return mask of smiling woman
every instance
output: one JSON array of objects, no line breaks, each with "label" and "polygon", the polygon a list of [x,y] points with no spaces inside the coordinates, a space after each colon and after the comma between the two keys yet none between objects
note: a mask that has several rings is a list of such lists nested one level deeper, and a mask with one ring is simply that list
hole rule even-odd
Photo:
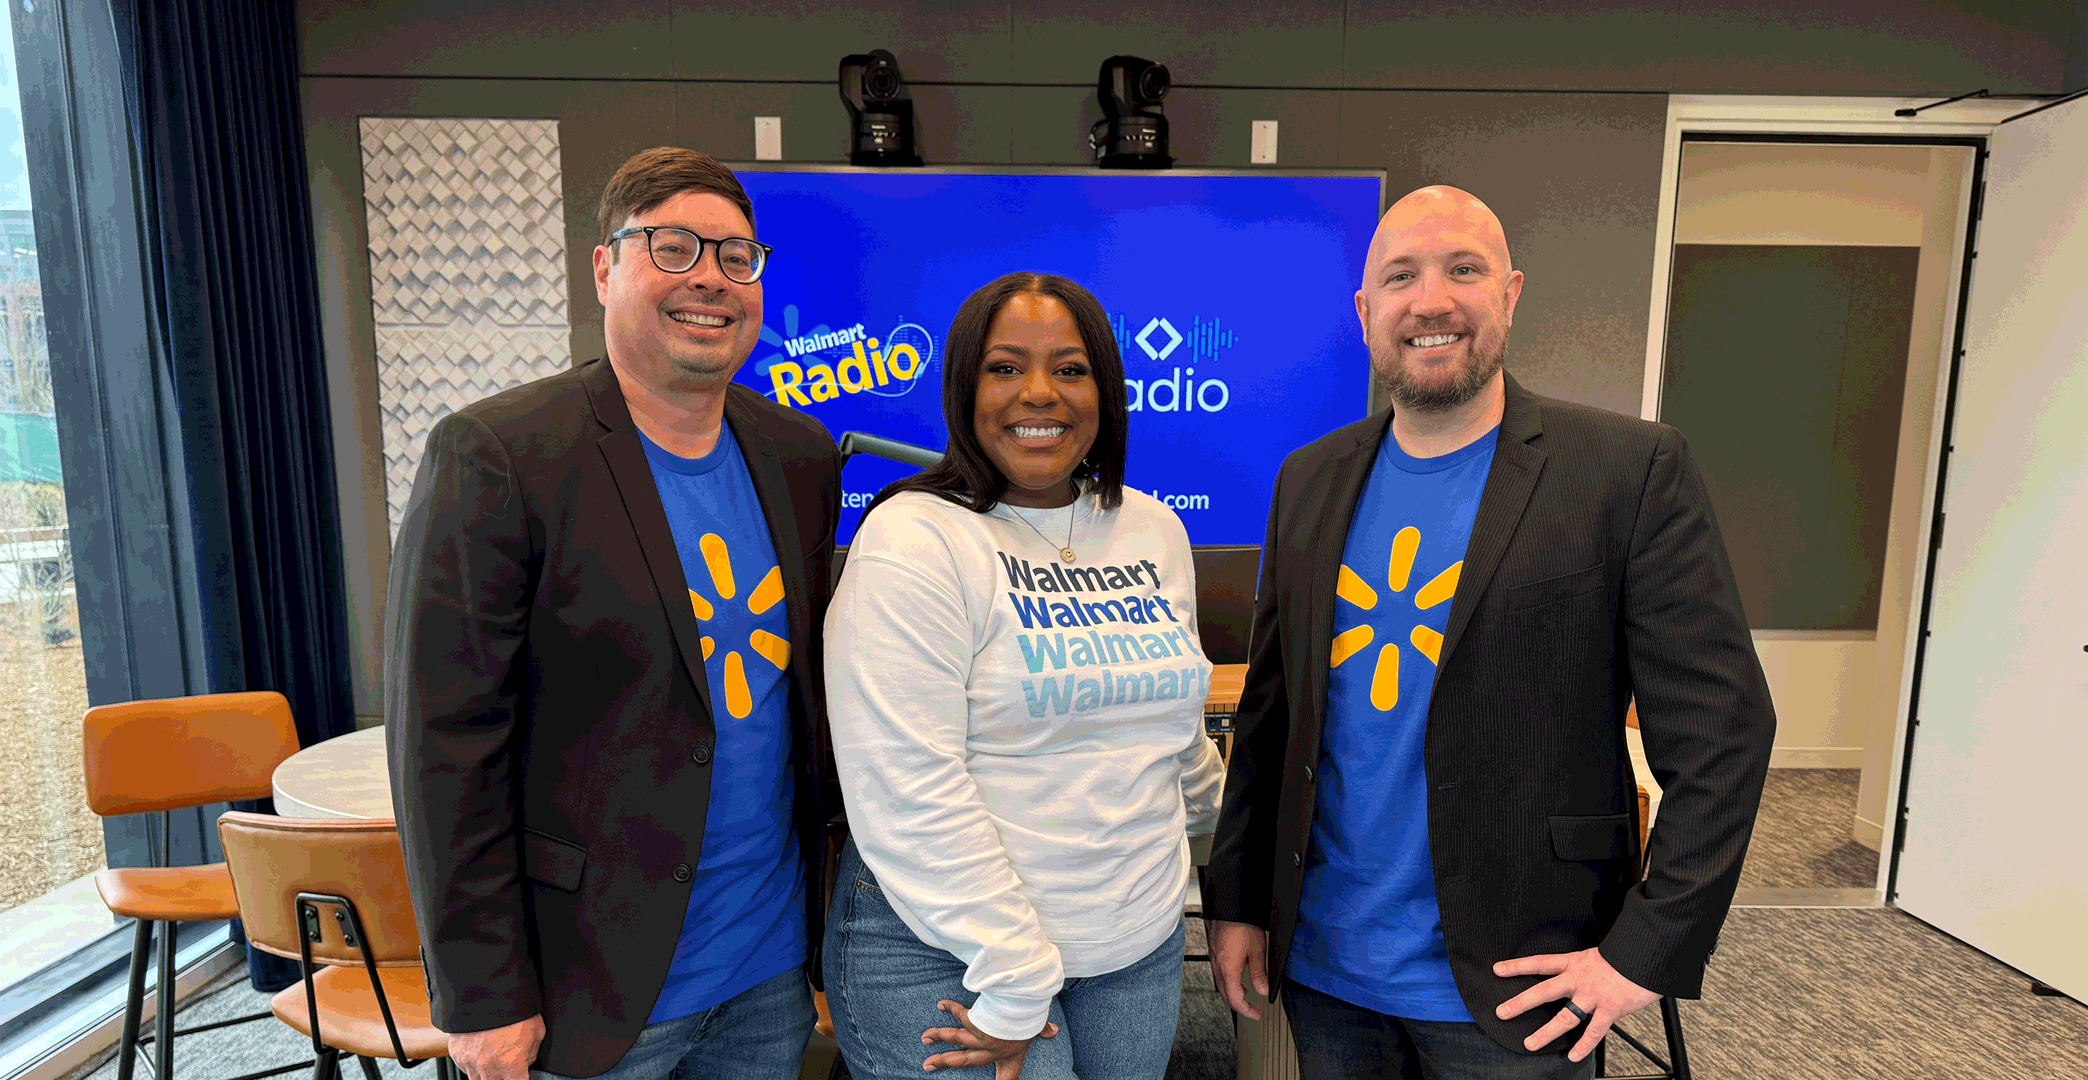
[{"label": "smiling woman", "polygon": [[[1128,395],[1115,337],[1102,305],[1082,286],[1058,276],[1017,272],[978,288],[960,307],[947,334],[942,407],[950,438],[944,460],[929,470],[897,482],[880,492],[870,509],[901,491],[926,491],[980,513],[999,503],[1043,507],[1068,505],[1077,493],[1094,495],[1101,510],[1121,505],[1128,423]],[[1020,437],[1011,427],[1042,424]]]},{"label": "smiling woman", "polygon": [[1066,505],[1074,499],[1073,475],[1096,441],[1100,410],[1093,368],[1072,314],[1061,300],[1041,293],[1021,293],[1013,296],[988,328],[986,353],[974,398],[973,433],[1007,484],[1001,500],[1014,505],[1049,508]]},{"label": "smiling woman", "polygon": [[1209,830],[1223,767],[1201,724],[1211,669],[1196,634],[1194,573],[1181,520],[1155,496],[1123,487],[1128,397],[1115,339],[1099,302],[1064,278],[1014,273],[980,288],[960,308],[947,338],[943,407],[950,448],[936,467],[882,491],[857,533],[827,621],[829,717],[852,828],[828,920],[825,987],[842,1051],[857,1076],[998,1063],[1003,1078],[1020,1073],[1159,1077],[1166,1070],[1179,1006],[1183,900],[1190,868],[1183,832]]}]

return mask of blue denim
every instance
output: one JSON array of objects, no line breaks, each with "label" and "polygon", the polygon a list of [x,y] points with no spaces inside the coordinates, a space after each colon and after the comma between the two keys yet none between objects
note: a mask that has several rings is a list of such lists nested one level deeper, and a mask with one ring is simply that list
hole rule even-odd
[{"label": "blue denim", "polygon": [[[800,1073],[804,1053],[817,1018],[804,969],[793,968],[709,1009],[644,1027],[623,1059],[593,1080],[705,1080],[730,1077],[734,1080],[794,1080]],[[572,1080],[552,1073],[531,1069],[530,1080]]]},{"label": "blue denim", "polygon": [[1280,992],[1299,1055],[1300,1080],[1347,1080],[1364,1076],[1421,1080],[1586,1080],[1594,1075],[1593,1055],[1579,1063],[1569,1062],[1563,1052],[1528,1054],[1504,1048],[1475,1023],[1408,1019],[1383,1014],[1286,979]]},{"label": "blue denim", "polygon": [[[978,998],[962,984],[966,966],[949,952],[924,944],[896,914],[850,842],[841,855],[824,942],[825,987],[839,1045],[851,1075],[859,1080],[921,1077],[926,1057],[959,1048],[947,1043],[923,1045],[922,1033],[931,1028],[958,1026],[953,1017],[936,1008],[944,998],[969,1006]],[[1158,1080],[1165,1076],[1179,1016],[1185,925],[1178,925],[1170,939],[1131,966],[1102,975],[1067,979],[1050,1006],[1050,1020],[1060,1027],[1056,1037],[1033,1039],[1023,1063],[1023,1080]],[[992,1078],[991,1065],[969,1069],[937,1069],[937,1074]]]}]

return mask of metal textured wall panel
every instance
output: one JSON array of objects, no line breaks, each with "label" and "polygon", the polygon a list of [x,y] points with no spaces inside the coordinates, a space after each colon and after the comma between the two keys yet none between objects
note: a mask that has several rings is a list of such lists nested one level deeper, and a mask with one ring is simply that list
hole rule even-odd
[{"label": "metal textured wall panel", "polygon": [[559,129],[553,120],[364,118],[360,128],[389,523],[396,534],[429,431],[438,419],[471,402],[568,368],[571,363]]}]

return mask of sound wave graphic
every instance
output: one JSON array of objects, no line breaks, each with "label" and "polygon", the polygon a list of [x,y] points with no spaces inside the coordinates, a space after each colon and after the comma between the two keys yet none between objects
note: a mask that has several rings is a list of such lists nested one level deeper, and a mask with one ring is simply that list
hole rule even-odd
[{"label": "sound wave graphic", "polygon": [[[1159,320],[1181,336],[1179,346],[1167,354],[1165,363],[1191,363],[1216,361],[1219,349],[1230,349],[1238,345],[1238,335],[1234,331],[1223,328],[1221,318],[1206,319],[1193,315],[1185,327],[1163,317]],[[1120,351],[1128,363],[1144,363],[1149,356],[1135,342],[1136,335],[1150,320],[1140,320],[1135,323],[1123,313],[1110,313],[1110,323]],[[1156,344],[1165,345],[1164,339]]]}]

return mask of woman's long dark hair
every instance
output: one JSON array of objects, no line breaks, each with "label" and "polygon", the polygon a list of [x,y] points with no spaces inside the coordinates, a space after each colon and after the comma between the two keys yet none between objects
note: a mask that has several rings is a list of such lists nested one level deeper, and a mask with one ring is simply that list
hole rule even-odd
[{"label": "woman's long dark hair", "polygon": [[1095,444],[1073,473],[1075,495],[1096,494],[1101,509],[1112,510],[1121,505],[1128,429],[1128,400],[1123,367],[1114,332],[1100,303],[1082,286],[1056,275],[1014,272],[977,289],[958,309],[945,340],[941,403],[949,440],[941,462],[918,474],[895,482],[882,489],[865,512],[865,519],[883,502],[902,491],[924,491],[981,514],[1000,502],[1008,482],[981,446],[973,425],[976,397],[990,326],[1010,298],[1020,294],[1038,294],[1055,298],[1069,310],[1082,340],[1098,390],[1100,422]]}]

